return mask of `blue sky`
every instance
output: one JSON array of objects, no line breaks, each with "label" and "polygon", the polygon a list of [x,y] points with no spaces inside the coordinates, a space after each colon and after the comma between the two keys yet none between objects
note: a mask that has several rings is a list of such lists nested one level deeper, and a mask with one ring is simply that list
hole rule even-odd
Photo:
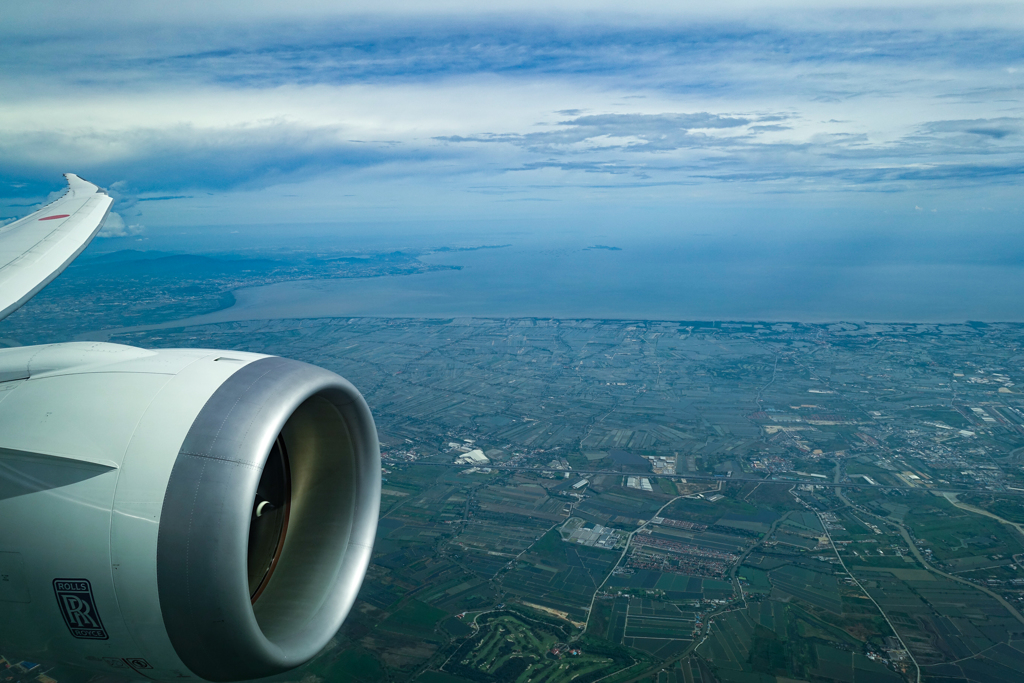
[{"label": "blue sky", "polygon": [[827,215],[850,230],[854,223],[952,232],[1020,226],[1024,193],[1024,14],[1020,4],[934,3],[770,3],[720,2],[711,10],[681,10],[654,2],[642,13],[622,14],[615,3],[495,3],[483,14],[471,3],[376,3],[259,3],[101,3],[26,3],[5,11],[0,26],[0,215],[13,218],[61,186],[60,173],[71,170],[112,189],[119,201],[109,232],[150,237],[182,226],[400,222],[479,224],[493,220],[552,228],[598,226],[601,234],[649,228],[670,232],[688,221],[716,231],[759,220],[771,229],[820,224]]}]

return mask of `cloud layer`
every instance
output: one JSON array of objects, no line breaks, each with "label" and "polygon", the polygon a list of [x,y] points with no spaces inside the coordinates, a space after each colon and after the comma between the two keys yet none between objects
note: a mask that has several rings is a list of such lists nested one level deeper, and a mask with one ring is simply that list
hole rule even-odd
[{"label": "cloud layer", "polygon": [[[374,16],[345,16],[316,5],[282,18],[269,4],[233,17],[218,9],[201,25],[190,25],[185,14],[150,15],[140,10],[87,31],[72,19],[46,29],[24,10],[0,28],[0,88],[6,95],[0,114],[0,193],[9,204],[50,191],[60,172],[74,170],[103,184],[124,183],[126,201],[171,195],[184,206],[200,197],[275,187],[320,188],[324,178],[340,178],[365,197],[393,203],[394,186],[420,185],[441,204],[470,194],[570,201],[594,189],[618,189],[621,202],[651,200],[631,193],[642,187],[697,187],[719,201],[779,194],[845,197],[864,192],[908,194],[908,206],[923,203],[922,194],[978,192],[978,188],[1019,188],[1024,168],[1024,43],[1013,7],[909,3],[895,11],[851,7],[783,6],[771,16],[751,19],[734,2],[717,15],[681,15],[662,8],[618,22],[609,10],[567,20],[565,13],[409,16],[400,8]],[[129,225],[139,225],[152,205],[121,208]]]}]

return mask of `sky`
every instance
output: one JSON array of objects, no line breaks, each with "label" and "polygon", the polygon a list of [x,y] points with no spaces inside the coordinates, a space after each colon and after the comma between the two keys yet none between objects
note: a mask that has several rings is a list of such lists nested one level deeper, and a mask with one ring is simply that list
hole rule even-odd
[{"label": "sky", "polygon": [[902,231],[999,245],[1000,236],[1020,230],[1024,210],[1024,7],[1019,3],[923,2],[717,2],[699,9],[652,1],[641,11],[623,12],[624,3],[588,2],[472,2],[54,2],[6,3],[0,18],[0,219],[13,220],[62,188],[61,172],[72,171],[109,189],[118,202],[103,235],[159,244],[160,236],[225,234],[279,238],[325,230],[344,235],[345,226],[429,232],[445,225],[467,242],[487,243],[489,231],[592,232],[596,240],[648,233],[660,239],[682,231],[756,231],[789,235]]}]

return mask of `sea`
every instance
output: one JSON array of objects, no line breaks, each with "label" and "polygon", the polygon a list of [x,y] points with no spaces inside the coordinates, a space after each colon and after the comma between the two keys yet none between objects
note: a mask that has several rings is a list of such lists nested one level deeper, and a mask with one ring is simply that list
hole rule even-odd
[{"label": "sea", "polygon": [[654,320],[738,320],[826,322],[835,321],[902,322],[1024,321],[1024,260],[1019,239],[990,234],[964,241],[961,235],[876,235],[816,236],[805,233],[780,237],[752,232],[728,235],[692,233],[675,236],[622,235],[598,241],[582,234],[546,238],[537,234],[504,236],[472,242],[463,236],[459,250],[434,251],[420,256],[423,262],[455,268],[419,274],[352,279],[301,280],[237,289],[232,307],[187,321],[197,323],[258,319],[331,317],[448,318],[471,317]]}]

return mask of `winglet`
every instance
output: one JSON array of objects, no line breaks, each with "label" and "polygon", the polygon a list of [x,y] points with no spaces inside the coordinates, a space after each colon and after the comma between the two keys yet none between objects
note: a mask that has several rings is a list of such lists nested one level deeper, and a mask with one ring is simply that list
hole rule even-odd
[{"label": "winglet", "polygon": [[67,181],[69,191],[76,196],[83,196],[87,194],[96,194],[107,195],[106,191],[92,183],[88,182],[77,175],[72,173],[63,174]]}]

